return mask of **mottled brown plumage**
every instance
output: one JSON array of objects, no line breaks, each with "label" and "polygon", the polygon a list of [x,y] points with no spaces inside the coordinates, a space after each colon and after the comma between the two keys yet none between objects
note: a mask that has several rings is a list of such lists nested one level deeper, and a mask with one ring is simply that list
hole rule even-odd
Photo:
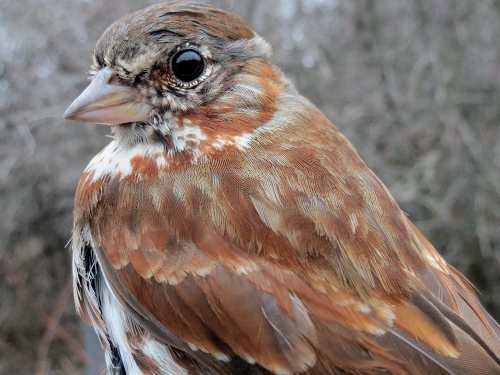
[{"label": "mottled brown plumage", "polygon": [[177,3],[156,5],[119,20],[102,35],[95,50],[91,85],[64,114],[69,118],[112,125],[114,139],[88,166],[79,183],[75,201],[73,242],[76,307],[81,317],[95,327],[106,353],[110,374],[424,374],[500,374],[500,328],[479,302],[470,283],[452,267],[447,264],[401,210],[383,184],[366,165],[351,145],[315,106],[299,94],[270,59],[270,47],[240,18],[209,6]]}]

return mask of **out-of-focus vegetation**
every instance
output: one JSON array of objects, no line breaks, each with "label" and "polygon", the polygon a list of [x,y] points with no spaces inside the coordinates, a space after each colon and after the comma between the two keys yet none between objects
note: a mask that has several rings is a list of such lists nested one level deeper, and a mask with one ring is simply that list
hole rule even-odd
[{"label": "out-of-focus vegetation", "polygon": [[[483,301],[496,318],[500,318],[500,202],[500,7],[499,1],[449,0],[338,0],[224,1],[210,2],[241,15],[273,46],[277,63],[296,84],[300,92],[317,104],[354,144],[369,164],[387,185],[408,215],[439,250],[478,287]],[[106,142],[106,128],[63,121],[60,115],[87,83],[85,75],[95,41],[109,24],[124,15],[150,4],[143,0],[78,1],[74,0],[0,0],[0,209],[0,374],[83,374],[86,360],[81,348],[80,327],[71,299],[69,250],[66,245],[70,236],[72,201],[78,178],[86,163]]]}]

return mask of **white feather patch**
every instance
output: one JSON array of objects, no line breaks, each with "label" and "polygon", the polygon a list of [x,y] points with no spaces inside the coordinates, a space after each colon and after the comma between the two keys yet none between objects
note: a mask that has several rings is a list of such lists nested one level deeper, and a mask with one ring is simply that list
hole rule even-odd
[{"label": "white feather patch", "polygon": [[176,151],[183,151],[189,148],[190,150],[194,151],[199,148],[201,142],[207,139],[206,135],[204,134],[199,126],[185,126],[181,127],[177,127],[172,129],[172,138],[175,150]]},{"label": "white feather patch", "polygon": [[132,174],[132,166],[131,161],[135,156],[142,157],[149,157],[155,160],[159,168],[169,165],[164,155],[164,147],[160,144],[151,144],[144,142],[139,142],[131,146],[123,146],[121,142],[114,140],[104,148],[99,154],[94,157],[86,168],[85,172],[93,172],[92,181],[94,182],[103,177],[107,176],[124,178]]},{"label": "white feather patch", "polygon": [[[125,313],[119,303],[112,294],[107,284],[102,287],[101,293],[102,297],[102,303],[101,307],[105,324],[107,326],[109,338],[118,349],[119,353],[127,374],[142,374],[133,354],[140,350],[139,356],[148,356],[158,369],[159,367],[158,375],[165,374],[188,375],[187,371],[175,362],[170,351],[166,345],[159,342],[146,331],[139,330],[136,322],[129,316]],[[131,347],[126,335],[135,335],[138,334],[143,334],[144,343],[138,348]],[[110,353],[107,352],[108,366],[110,362]]]}]

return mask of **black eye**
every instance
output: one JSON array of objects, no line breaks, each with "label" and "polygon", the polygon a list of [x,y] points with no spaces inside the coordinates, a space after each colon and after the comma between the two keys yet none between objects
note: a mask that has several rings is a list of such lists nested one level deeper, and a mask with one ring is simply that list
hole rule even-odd
[{"label": "black eye", "polygon": [[204,68],[204,62],[202,57],[197,51],[193,50],[182,50],[175,54],[172,60],[172,70],[176,77],[180,80],[184,82],[189,82],[194,80],[200,76],[203,72]]}]

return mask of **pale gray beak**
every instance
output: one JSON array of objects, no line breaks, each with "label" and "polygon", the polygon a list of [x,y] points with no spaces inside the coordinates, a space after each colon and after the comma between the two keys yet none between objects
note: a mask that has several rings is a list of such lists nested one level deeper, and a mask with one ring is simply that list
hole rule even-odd
[{"label": "pale gray beak", "polygon": [[133,122],[143,122],[148,120],[152,108],[150,105],[140,101],[139,91],[135,88],[124,85],[113,81],[115,73],[107,67],[100,70],[93,78],[90,84],[74,101],[68,108],[62,116],[67,119],[109,125],[115,125]]}]

